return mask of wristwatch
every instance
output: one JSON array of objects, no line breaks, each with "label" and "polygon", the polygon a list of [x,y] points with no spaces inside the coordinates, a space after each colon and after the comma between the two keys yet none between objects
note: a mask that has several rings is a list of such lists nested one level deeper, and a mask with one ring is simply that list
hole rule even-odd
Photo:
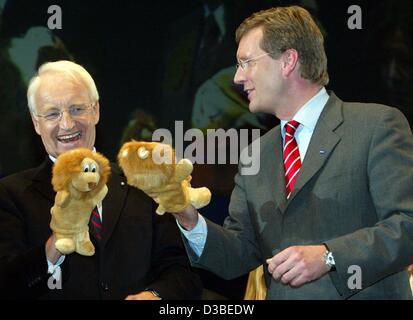
[{"label": "wristwatch", "polygon": [[333,253],[327,249],[326,250],[323,255],[323,260],[325,264],[331,268],[330,271],[335,271],[335,261],[333,255]]}]

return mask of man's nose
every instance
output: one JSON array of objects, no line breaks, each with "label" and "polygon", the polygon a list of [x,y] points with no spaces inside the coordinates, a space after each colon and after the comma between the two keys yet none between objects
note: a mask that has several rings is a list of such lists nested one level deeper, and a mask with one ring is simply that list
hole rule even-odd
[{"label": "man's nose", "polygon": [[61,128],[65,130],[69,130],[73,128],[75,124],[71,116],[67,111],[63,111],[61,118],[59,122],[60,129]]},{"label": "man's nose", "polygon": [[245,74],[244,70],[240,67],[237,67],[236,72],[234,76],[234,83],[239,84],[243,84],[245,81]]}]

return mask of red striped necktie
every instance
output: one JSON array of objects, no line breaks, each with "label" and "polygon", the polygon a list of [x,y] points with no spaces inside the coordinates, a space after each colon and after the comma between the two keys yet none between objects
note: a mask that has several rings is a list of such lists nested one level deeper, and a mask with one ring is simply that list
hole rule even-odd
[{"label": "red striped necktie", "polygon": [[301,166],[301,162],[300,155],[296,139],[295,139],[294,135],[300,123],[294,120],[292,120],[285,124],[285,143],[283,152],[284,162],[285,176],[286,190],[287,200],[290,196],[292,191],[299,172]]},{"label": "red striped necktie", "polygon": [[94,207],[96,208],[92,210],[91,218],[91,222],[94,228],[94,232],[96,239],[100,241],[102,238],[102,223],[97,207]]}]

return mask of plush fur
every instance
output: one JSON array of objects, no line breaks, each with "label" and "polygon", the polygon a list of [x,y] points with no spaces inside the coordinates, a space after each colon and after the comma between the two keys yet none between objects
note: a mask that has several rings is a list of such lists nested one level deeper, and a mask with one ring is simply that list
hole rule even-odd
[{"label": "plush fur", "polygon": [[75,251],[81,255],[90,256],[94,254],[95,249],[89,237],[89,230],[88,226],[92,210],[98,205],[100,206],[108,191],[106,184],[110,173],[110,167],[109,162],[103,155],[84,148],[79,148],[64,153],[59,156],[53,168],[52,186],[56,192],[55,203],[51,210],[52,217],[50,226],[56,236],[56,247],[62,254],[69,254]]},{"label": "plush fur", "polygon": [[118,154],[118,161],[127,178],[128,184],[140,189],[153,198],[155,202],[159,205],[156,211],[159,215],[168,212],[173,213],[181,211],[191,203],[195,208],[200,208],[205,206],[210,202],[211,194],[208,188],[204,187],[200,188],[192,188],[190,184],[193,167],[191,162],[187,159],[183,159],[178,162],[176,160],[175,150],[169,145],[153,142],[149,142],[132,141],[124,144]]}]

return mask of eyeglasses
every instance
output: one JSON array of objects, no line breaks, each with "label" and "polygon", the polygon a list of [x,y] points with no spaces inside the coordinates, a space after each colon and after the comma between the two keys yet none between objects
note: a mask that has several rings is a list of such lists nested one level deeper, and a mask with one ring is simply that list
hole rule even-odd
[{"label": "eyeglasses", "polygon": [[245,60],[238,60],[238,63],[236,64],[237,70],[240,66],[243,71],[244,71],[248,68],[250,63],[253,62],[254,62],[261,58],[270,54],[271,53],[265,53],[255,57]]},{"label": "eyeglasses", "polygon": [[87,104],[77,105],[72,105],[66,109],[61,110],[59,109],[53,108],[47,111],[46,113],[42,114],[33,114],[37,117],[42,117],[45,121],[50,122],[57,122],[61,120],[64,111],[68,112],[71,118],[75,120],[83,119],[86,115],[88,115],[90,108],[94,106],[96,104],[94,103],[86,105]]}]

